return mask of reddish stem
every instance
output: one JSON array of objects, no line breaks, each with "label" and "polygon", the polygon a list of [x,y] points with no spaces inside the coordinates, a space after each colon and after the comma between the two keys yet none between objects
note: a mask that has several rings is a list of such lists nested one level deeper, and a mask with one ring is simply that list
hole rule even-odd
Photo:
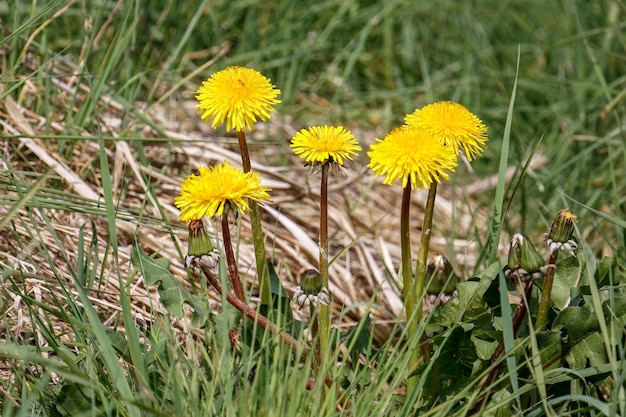
[{"label": "reddish stem", "polygon": [[[296,354],[300,353],[303,359],[306,357],[307,349],[300,348],[297,340],[285,332],[280,330],[273,322],[253,309],[242,300],[237,297],[230,292],[226,292],[227,301],[236,308],[243,314],[251,320],[259,324],[262,328],[267,330],[274,334],[278,335],[282,341],[286,343],[289,348]],[[209,284],[213,286],[221,296],[223,293],[223,289],[217,278],[208,266],[200,265],[200,267]]]},{"label": "reddish stem", "polygon": [[224,247],[231,284],[236,295],[242,302],[245,302],[245,297],[234,254],[232,247],[232,242],[229,229],[228,219],[227,218],[228,214],[226,210],[222,216],[222,231]]}]

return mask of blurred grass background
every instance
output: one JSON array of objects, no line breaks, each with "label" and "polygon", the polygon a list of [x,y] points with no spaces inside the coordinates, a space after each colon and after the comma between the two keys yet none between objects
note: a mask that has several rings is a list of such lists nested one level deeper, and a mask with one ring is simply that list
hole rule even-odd
[{"label": "blurred grass background", "polygon": [[[164,211],[144,213],[148,198],[133,209],[114,206],[110,191],[117,188],[101,178],[115,138],[132,144],[132,156],[154,176],[183,178],[189,171],[189,160],[179,161],[171,152],[173,143],[151,114],[181,121],[179,134],[207,132],[190,103],[199,84],[212,73],[229,65],[246,65],[263,72],[283,93],[271,124],[280,127],[252,146],[264,164],[290,168],[289,132],[313,124],[344,124],[366,145],[403,122],[404,115],[432,101],[451,100],[464,104],[489,126],[490,143],[483,157],[473,163],[474,175],[461,165],[453,181],[460,187],[497,172],[506,115],[519,61],[519,74],[511,136],[510,163],[520,170],[533,153],[544,155],[548,163],[509,182],[504,229],[509,233],[521,231],[538,238],[558,209],[569,206],[579,217],[580,233],[597,256],[613,255],[625,259],[626,166],[626,5],[617,0],[507,1],[305,1],[207,0],[31,1],[10,0],[0,4],[0,104],[0,119],[3,123],[0,185],[7,196],[21,189],[20,197],[0,199],[5,219],[0,219],[3,277],[2,315],[9,317],[16,298],[9,295],[23,284],[7,266],[12,255],[28,260],[32,253],[43,253],[45,259],[27,279],[58,277],[68,273],[48,253],[57,248],[64,254],[76,283],[103,283],[106,277],[104,264],[86,268],[100,249],[118,265],[115,219],[129,220],[143,226],[150,222],[175,237]],[[77,388],[93,385],[93,392],[80,392],[107,414],[139,415],[138,406],[147,414],[168,410],[178,415],[261,409],[260,413],[317,414],[306,406],[321,399],[320,386],[307,397],[298,393],[305,381],[292,372],[287,398],[278,398],[276,411],[265,405],[266,387],[284,387],[282,373],[259,374],[247,397],[234,390],[247,376],[245,367],[223,368],[226,359],[210,354],[190,337],[181,344],[166,316],[153,317],[154,347],[140,364],[144,345],[130,343],[134,356],[129,358],[122,335],[110,329],[131,323],[129,300],[117,300],[115,294],[98,291],[102,310],[119,302],[125,310],[104,328],[93,311],[83,312],[84,297],[73,294],[74,282],[58,281],[64,296],[44,304],[25,288],[23,294],[31,320],[49,331],[33,351],[20,351],[21,344],[2,344],[2,361],[12,373],[0,387],[7,398],[42,411],[41,396],[66,404]],[[23,137],[41,138],[58,160],[70,161],[80,177],[101,188],[108,201],[104,209],[74,195],[17,141]],[[108,229],[84,251],[55,233],[55,215],[46,218],[49,208],[68,212],[93,213],[108,221]],[[402,382],[403,363],[382,363],[379,370],[391,383],[377,382],[357,406],[357,415],[403,410],[393,395]],[[9,110],[10,99],[30,111],[25,116],[39,123],[33,135],[11,133],[7,128],[20,125]],[[206,345],[225,356],[230,355],[223,331],[220,337],[207,336]],[[4,341],[23,341],[24,335],[9,323],[0,330]],[[493,189],[473,196],[478,207],[492,207]],[[90,88],[63,91],[56,81],[69,78]],[[136,196],[132,174],[120,191],[120,200]],[[46,396],[50,381],[75,381]],[[152,158],[144,147],[144,140],[160,148],[159,158]],[[41,319],[41,308],[63,323],[61,335],[55,321]],[[79,336],[68,349],[61,340],[65,333]],[[335,407],[331,397],[320,408],[331,414]],[[108,337],[118,342],[100,352],[100,347]],[[486,248],[487,236],[477,234],[478,247]],[[88,242],[88,225],[82,225],[78,234]],[[232,143],[216,134],[215,143],[227,147]],[[39,353],[52,351],[64,366]],[[77,155],[95,153],[83,166]],[[61,413],[74,415],[87,401]],[[116,354],[134,365],[122,369]],[[29,360],[45,369],[25,369]],[[110,128],[110,112],[115,113],[115,129]],[[118,279],[133,282],[135,272]],[[9,415],[21,415],[6,402]],[[97,140],[100,146],[94,151],[87,142]],[[130,370],[128,382],[118,373]],[[355,165],[367,164],[365,153]],[[28,217],[15,214],[28,207]],[[108,96],[120,106],[108,106]],[[146,125],[153,129],[146,139]],[[111,318],[99,311],[102,320]],[[198,402],[183,400],[202,397]]]}]

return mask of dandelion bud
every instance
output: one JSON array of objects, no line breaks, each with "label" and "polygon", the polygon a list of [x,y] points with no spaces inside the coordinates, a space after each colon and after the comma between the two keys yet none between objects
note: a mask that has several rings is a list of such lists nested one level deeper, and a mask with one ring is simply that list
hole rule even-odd
[{"label": "dandelion bud", "polygon": [[553,220],[548,231],[548,238],[555,242],[564,243],[568,242],[572,237],[577,220],[577,216],[569,209],[564,209],[559,211],[555,218]]},{"label": "dandelion bud", "polygon": [[300,282],[300,287],[305,294],[312,294],[316,295],[321,291],[323,284],[322,278],[319,272],[313,269],[309,269],[303,273]]},{"label": "dandelion bud", "polygon": [[189,236],[188,249],[188,253],[185,259],[185,266],[190,267],[207,266],[213,268],[215,267],[219,258],[218,254],[214,251],[208,235],[205,231],[203,221],[201,220],[191,220],[188,227]]},{"label": "dandelion bud", "polygon": [[510,270],[522,269],[524,274],[532,274],[539,271],[544,265],[544,260],[525,235],[519,233],[514,235],[510,245],[510,248],[508,256],[508,266]]},{"label": "dandelion bud", "polygon": [[309,269],[303,273],[300,282],[300,284],[296,289],[293,299],[300,307],[300,308],[311,305],[316,305],[320,303],[327,305],[330,300],[328,289],[323,286],[322,278],[319,272],[313,269]]},{"label": "dandelion bud", "polygon": [[544,234],[544,238],[549,249],[551,255],[560,248],[572,256],[575,256],[575,252],[578,248],[578,245],[573,238],[573,234],[577,220],[577,216],[569,209],[562,209],[553,220],[548,231]]},{"label": "dandelion bud", "polygon": [[429,294],[438,294],[443,291],[446,295],[452,293],[456,288],[460,278],[455,274],[452,266],[444,255],[437,255],[427,264],[427,278],[430,278],[430,282],[426,292]]},{"label": "dandelion bud", "polygon": [[197,257],[209,254],[214,250],[208,236],[204,229],[204,226],[202,220],[191,220],[188,227],[189,234],[188,253],[189,256],[197,256]]}]

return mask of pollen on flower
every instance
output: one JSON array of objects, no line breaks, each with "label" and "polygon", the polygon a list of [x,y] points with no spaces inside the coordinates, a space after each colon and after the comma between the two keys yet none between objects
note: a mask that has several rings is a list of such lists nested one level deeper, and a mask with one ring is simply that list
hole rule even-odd
[{"label": "pollen on flower", "polygon": [[181,194],[175,198],[175,204],[180,210],[180,219],[185,222],[199,220],[203,217],[221,216],[227,206],[243,212],[248,209],[248,199],[259,202],[270,201],[268,192],[269,188],[261,185],[261,179],[257,172],[250,172],[246,173],[224,162],[223,164],[212,167],[200,167],[197,175],[192,173],[181,185]]},{"label": "pollen on flower", "polygon": [[368,166],[376,176],[385,175],[383,183],[391,185],[398,179],[402,179],[402,186],[406,187],[409,182],[412,188],[428,188],[433,181],[440,182],[440,180],[449,178],[448,171],[454,171],[457,165],[457,154],[451,146],[447,146],[426,130],[409,126],[403,126],[392,131],[382,140],[376,139],[377,143],[371,145],[371,151],[367,153],[371,160]]},{"label": "pollen on flower", "polygon": [[333,162],[343,166],[344,159],[352,160],[352,157],[361,151],[361,147],[351,132],[347,130],[342,126],[315,126],[310,128],[300,130],[292,139],[291,147],[293,151],[308,163],[313,165]]},{"label": "pollen on flower", "polygon": [[214,129],[224,122],[226,123],[226,131],[234,130],[241,131],[248,129],[258,120],[266,121],[271,117],[271,113],[276,111],[272,106],[281,102],[276,97],[281,93],[270,81],[256,70],[243,67],[233,66],[213,74],[197,91],[196,99],[200,102],[195,106],[200,110],[201,118],[207,120],[213,117],[211,125]]},{"label": "pollen on flower", "polygon": [[488,129],[480,119],[459,103],[447,101],[440,101],[416,110],[405,117],[405,123],[410,126],[423,128],[444,142],[454,147],[458,153],[461,148],[470,161],[481,155],[486,145],[488,139],[486,133]]}]

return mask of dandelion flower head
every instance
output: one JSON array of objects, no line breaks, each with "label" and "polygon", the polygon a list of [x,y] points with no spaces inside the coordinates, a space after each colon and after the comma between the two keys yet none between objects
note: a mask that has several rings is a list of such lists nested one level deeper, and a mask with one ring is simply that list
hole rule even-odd
[{"label": "dandelion flower head", "polygon": [[409,181],[413,189],[429,187],[434,180],[439,183],[441,179],[449,179],[448,171],[454,171],[457,165],[457,155],[452,146],[445,145],[436,137],[424,129],[408,126],[403,126],[392,131],[382,140],[376,139],[377,143],[371,145],[371,150],[368,154],[371,160],[368,166],[375,175],[385,175],[384,184],[392,185],[398,178],[402,179],[402,186],[406,187]]},{"label": "dandelion flower head", "polygon": [[213,117],[211,125],[214,129],[226,121],[226,131],[234,130],[239,131],[250,129],[257,120],[266,121],[271,117],[270,113],[275,112],[273,105],[280,103],[277,97],[281,92],[270,81],[256,70],[243,67],[231,66],[214,74],[198,88],[196,98],[199,102],[196,106],[200,111],[202,119],[207,120]]},{"label": "dandelion flower head", "polygon": [[361,147],[351,132],[347,130],[342,126],[333,127],[331,126],[315,126],[308,129],[302,129],[292,138],[291,149],[309,164],[316,165],[321,165],[327,162],[335,162],[340,165],[343,165],[345,159],[352,160],[352,156],[361,151]]},{"label": "dandelion flower head", "polygon": [[204,216],[210,217],[222,215],[227,205],[237,209],[241,212],[245,212],[248,208],[247,198],[258,202],[269,201],[268,187],[261,186],[261,179],[257,172],[250,172],[246,173],[224,162],[223,164],[212,167],[200,167],[197,174],[191,174],[181,185],[181,194],[175,198],[175,204],[180,210],[180,220],[186,222],[193,220],[199,220]]},{"label": "dandelion flower head", "polygon": [[478,117],[473,114],[466,108],[460,104],[448,101],[440,101],[426,106],[413,112],[405,117],[405,123],[410,126],[419,127],[426,130],[446,143],[454,147],[457,152],[462,148],[466,156],[470,161],[481,155],[485,147],[488,139],[486,133],[488,129]]}]

